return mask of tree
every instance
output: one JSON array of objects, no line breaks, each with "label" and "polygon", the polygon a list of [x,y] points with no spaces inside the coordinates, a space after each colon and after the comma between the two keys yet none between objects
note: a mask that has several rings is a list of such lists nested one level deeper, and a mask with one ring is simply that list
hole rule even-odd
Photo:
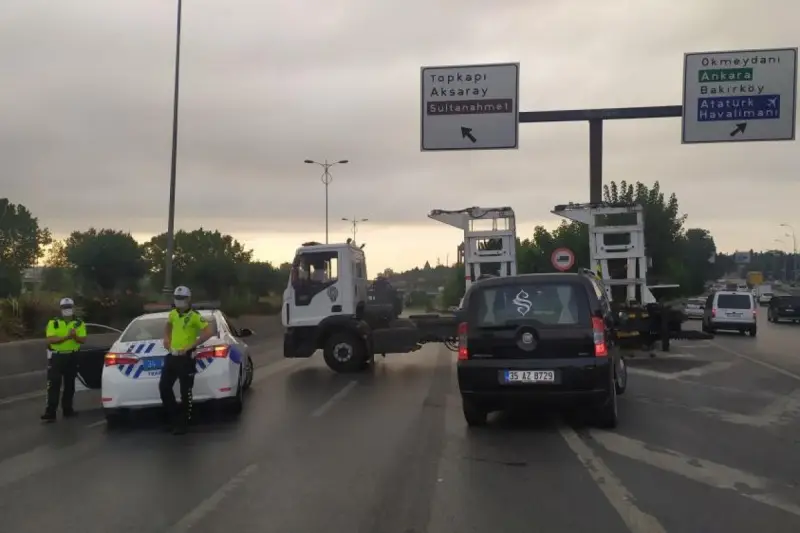
[{"label": "tree", "polygon": [[[237,265],[251,262],[253,251],[248,250],[231,236],[201,228],[190,232],[182,230],[175,233],[173,261],[174,281],[204,289],[209,297],[218,297],[223,291],[236,285],[238,278]],[[165,233],[154,237],[143,246],[144,257],[151,271],[153,284],[160,288],[164,282],[164,271],[167,237]]]},{"label": "tree", "polygon": [[67,261],[74,267],[76,276],[85,290],[92,291],[98,289],[105,292],[120,290],[136,291],[140,280],[147,271],[140,246],[129,233],[108,229],[97,230],[92,228],[85,232],[74,231],[66,241],[64,247]]},{"label": "tree", "polygon": [[0,297],[18,293],[21,286],[21,274],[24,269],[32,267],[43,254],[43,247],[52,241],[50,231],[40,226],[38,221],[24,205],[11,203],[7,198],[0,198]]},{"label": "tree", "polygon": [[715,278],[715,265],[710,260],[716,256],[716,246],[713,238],[707,230],[698,228],[692,228],[687,230],[683,240],[682,266],[683,274],[679,282],[687,294],[699,294],[703,292],[706,281]]}]

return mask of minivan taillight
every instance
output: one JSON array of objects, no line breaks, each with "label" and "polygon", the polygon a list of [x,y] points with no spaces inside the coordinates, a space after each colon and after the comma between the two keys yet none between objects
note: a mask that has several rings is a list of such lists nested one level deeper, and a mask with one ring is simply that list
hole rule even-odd
[{"label": "minivan taillight", "polygon": [[714,318],[716,317],[716,308],[712,308],[711,313],[711,317]]},{"label": "minivan taillight", "polygon": [[605,327],[603,319],[598,317],[592,317],[593,333],[593,337],[595,349],[595,357],[608,357],[608,350],[605,335]]},{"label": "minivan taillight", "polygon": [[465,322],[463,322],[458,325],[458,360],[460,361],[469,360],[468,343],[468,324]]}]

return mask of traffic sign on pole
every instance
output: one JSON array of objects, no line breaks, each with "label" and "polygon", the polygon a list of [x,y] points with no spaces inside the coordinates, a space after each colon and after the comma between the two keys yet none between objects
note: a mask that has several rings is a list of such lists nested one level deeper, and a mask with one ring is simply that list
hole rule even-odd
[{"label": "traffic sign on pole", "polygon": [[492,149],[518,149],[519,115],[518,105],[519,85],[519,63],[425,67],[421,68],[421,151],[485,150]]},{"label": "traffic sign on pole", "polygon": [[557,248],[551,255],[551,262],[553,267],[562,272],[570,269],[574,266],[575,260],[575,255],[569,248]]},{"label": "traffic sign on pole", "polygon": [[682,129],[682,142],[686,144],[726,142],[795,140],[796,122],[797,48],[748,50],[722,52],[686,53],[684,59],[684,79]]}]

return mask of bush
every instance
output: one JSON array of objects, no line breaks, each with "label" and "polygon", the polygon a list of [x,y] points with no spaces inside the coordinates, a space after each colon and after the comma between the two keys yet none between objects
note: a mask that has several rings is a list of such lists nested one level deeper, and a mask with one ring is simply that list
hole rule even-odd
[{"label": "bush", "polygon": [[137,295],[130,294],[119,297],[101,296],[83,299],[79,303],[82,312],[80,316],[87,322],[96,323],[119,328],[124,328],[134,318],[144,313],[144,299]]},{"label": "bush", "polygon": [[30,295],[26,294],[18,298],[8,298],[0,301],[0,340],[5,341],[23,338],[42,337],[49,319],[58,315],[59,309],[57,299],[47,295]]}]

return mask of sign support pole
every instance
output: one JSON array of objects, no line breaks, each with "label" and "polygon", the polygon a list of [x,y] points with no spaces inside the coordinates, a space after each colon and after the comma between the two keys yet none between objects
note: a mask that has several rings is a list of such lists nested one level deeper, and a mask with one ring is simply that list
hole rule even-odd
[{"label": "sign support pole", "polygon": [[682,114],[682,105],[662,106],[594,109],[523,112],[519,114],[519,123],[565,122],[589,121],[589,146],[590,174],[589,178],[590,202],[595,203],[602,201],[603,181],[603,124],[605,120],[663,118],[680,118]]}]

